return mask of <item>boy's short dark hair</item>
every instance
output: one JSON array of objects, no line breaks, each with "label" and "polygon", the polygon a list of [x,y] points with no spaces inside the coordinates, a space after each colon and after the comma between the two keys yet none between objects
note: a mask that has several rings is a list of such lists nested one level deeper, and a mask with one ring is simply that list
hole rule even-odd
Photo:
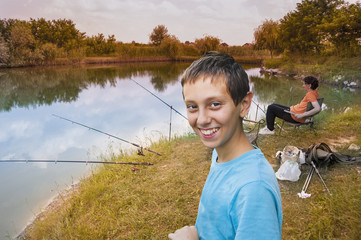
[{"label": "boy's short dark hair", "polygon": [[182,77],[181,81],[182,87],[186,83],[193,83],[201,76],[207,77],[211,77],[212,81],[219,78],[215,78],[217,77],[224,76],[227,89],[235,105],[238,105],[246,95],[249,90],[249,83],[248,76],[244,70],[234,59],[234,58],[226,54],[212,51],[213,52],[208,52],[199,59],[193,62],[185,71]]}]

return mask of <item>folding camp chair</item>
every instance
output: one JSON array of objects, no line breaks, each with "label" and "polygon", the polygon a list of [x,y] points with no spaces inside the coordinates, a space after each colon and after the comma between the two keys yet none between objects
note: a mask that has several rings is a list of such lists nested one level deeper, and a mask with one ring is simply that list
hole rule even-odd
[{"label": "folding camp chair", "polygon": [[[294,126],[294,129],[298,128],[297,129],[299,133],[299,127],[303,125],[310,125],[310,130],[314,130],[313,126],[314,122],[314,116],[320,113],[322,109],[322,106],[324,98],[319,98],[317,100],[320,106],[320,111],[319,111],[313,115],[308,117],[304,123],[293,123],[283,120],[281,125],[279,135],[280,135],[283,128],[284,123],[288,124],[289,125]],[[306,108],[306,112],[312,110],[313,108],[311,101],[310,103],[309,101]]]},{"label": "folding camp chair", "polygon": [[[258,146],[257,142],[261,125],[265,123],[265,120],[262,119],[258,121],[249,120],[247,119],[243,119],[243,128],[249,141],[253,144],[257,146]],[[247,122],[251,124],[252,125],[248,125],[244,123]]]}]

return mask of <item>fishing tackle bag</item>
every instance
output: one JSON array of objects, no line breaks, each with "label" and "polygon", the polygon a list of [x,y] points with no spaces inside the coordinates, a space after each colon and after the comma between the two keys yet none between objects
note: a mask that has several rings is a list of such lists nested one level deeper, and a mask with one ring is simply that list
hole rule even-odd
[{"label": "fishing tackle bag", "polygon": [[306,163],[311,164],[311,160],[312,161],[314,162],[316,166],[321,167],[330,165],[334,163],[349,164],[357,163],[361,163],[361,157],[357,157],[338,153],[332,151],[329,146],[325,143],[321,143],[319,144],[314,144],[309,147],[305,152],[306,152]]}]

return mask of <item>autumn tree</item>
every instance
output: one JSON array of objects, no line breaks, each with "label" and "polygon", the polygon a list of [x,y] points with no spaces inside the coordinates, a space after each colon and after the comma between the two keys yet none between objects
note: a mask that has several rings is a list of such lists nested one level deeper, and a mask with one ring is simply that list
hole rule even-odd
[{"label": "autumn tree", "polygon": [[12,63],[16,65],[20,65],[24,64],[29,61],[28,60],[32,58],[32,50],[34,49],[35,45],[35,40],[28,25],[24,22],[19,21],[11,27],[10,35],[8,40],[11,59],[10,59]]},{"label": "autumn tree", "polygon": [[51,62],[55,60],[57,53],[57,49],[58,49],[56,45],[52,43],[46,43],[40,46],[40,50],[43,56],[45,62]]},{"label": "autumn tree", "polygon": [[203,54],[209,51],[216,51],[218,48],[221,41],[219,38],[207,35],[204,38],[196,39],[195,42],[197,48],[200,53]]},{"label": "autumn tree", "polygon": [[265,20],[262,25],[258,26],[254,33],[255,44],[255,48],[258,49],[266,49],[270,51],[271,57],[272,58],[274,53],[279,52],[281,49],[279,38],[279,24],[277,21],[269,20]]},{"label": "autumn tree", "polygon": [[168,30],[165,26],[166,25],[159,25],[154,28],[152,33],[150,34],[149,39],[152,45],[159,46],[163,40],[164,39],[167,37],[169,37]]},{"label": "autumn tree", "polygon": [[1,34],[0,32],[0,66],[5,65],[3,66],[7,65],[7,64],[9,57],[9,50],[7,45],[4,39]]},{"label": "autumn tree", "polygon": [[176,59],[179,55],[181,43],[174,35],[172,35],[165,37],[162,41],[160,47],[165,54],[173,59]]}]

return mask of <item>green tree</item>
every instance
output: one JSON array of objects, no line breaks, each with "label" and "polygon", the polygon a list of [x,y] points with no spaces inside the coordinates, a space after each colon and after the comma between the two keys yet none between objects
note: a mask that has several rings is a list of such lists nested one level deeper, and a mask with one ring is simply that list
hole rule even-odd
[{"label": "green tree", "polygon": [[55,44],[60,48],[65,48],[66,50],[70,50],[81,47],[83,41],[85,37],[85,33],[80,32],[78,29],[76,29],[75,25],[72,20],[63,19],[59,19],[57,20],[52,20],[51,26],[51,30],[52,34],[51,42]]},{"label": "green tree", "polygon": [[156,46],[159,46],[163,40],[164,39],[167,37],[169,37],[168,30],[165,26],[166,25],[159,25],[155,27],[149,37],[150,43]]},{"label": "green tree", "polygon": [[297,4],[296,10],[289,13],[282,19],[280,21],[280,38],[283,47],[293,52],[301,53],[303,54],[313,52],[321,52],[323,45],[323,39],[319,27],[322,23],[331,21],[335,11],[345,2],[342,0],[303,0],[302,2]]},{"label": "green tree", "polygon": [[209,51],[216,51],[218,48],[221,41],[219,38],[211,36],[205,36],[205,37],[200,39],[196,39],[195,42],[197,48],[200,53],[203,54]]},{"label": "green tree", "polygon": [[93,54],[100,55],[114,53],[115,51],[116,44],[115,43],[116,41],[114,35],[108,36],[108,39],[105,39],[104,35],[101,33],[96,36],[94,36],[86,38],[87,51],[87,55],[91,55]]},{"label": "green tree", "polygon": [[48,21],[43,18],[37,19],[32,19],[31,17],[30,21],[31,31],[36,41],[37,41],[41,44],[50,43],[57,44],[56,39],[54,39],[54,34],[55,34],[53,25],[51,21]]},{"label": "green tree", "polygon": [[114,53],[116,49],[116,42],[115,35],[108,35],[108,37],[106,41],[106,46],[105,53],[107,54]]},{"label": "green tree", "polygon": [[6,41],[7,43],[10,36],[10,32],[13,25],[15,25],[15,23],[19,22],[19,20],[13,19],[0,19],[0,33],[4,39],[5,43]]},{"label": "green tree", "polygon": [[68,50],[82,47],[82,43],[85,36],[85,33],[80,32],[77,28],[76,30],[75,24],[71,21],[73,20],[60,19],[60,20],[53,21],[54,24],[56,29],[55,33],[55,37],[58,41],[59,47],[63,47]]},{"label": "green tree", "polygon": [[271,57],[272,58],[274,53],[279,52],[280,52],[281,49],[279,37],[279,24],[277,21],[269,20],[265,20],[262,25],[258,26],[254,33],[255,44],[255,48],[258,49],[266,49],[270,51]]},{"label": "green tree", "polygon": [[63,48],[67,51],[74,50],[72,49],[82,48],[84,42],[85,34],[76,29],[75,24],[72,20],[66,19],[60,19],[56,20],[48,21],[43,18],[38,19],[31,19],[29,23],[31,27],[31,31],[34,38],[37,42],[41,44],[50,43],[57,45],[58,48]]},{"label": "green tree", "polygon": [[323,21],[319,28],[320,28],[322,34],[325,42],[330,42],[333,46],[336,51],[337,55],[346,55],[350,56],[355,55],[360,51],[360,47],[359,40],[361,37],[361,6],[360,2],[355,4],[347,4],[336,10],[332,17],[331,21]]},{"label": "green tree", "polygon": [[170,36],[165,37],[161,43],[160,47],[165,54],[173,59],[175,59],[179,56],[181,43],[180,42],[174,35],[170,35]]},{"label": "green tree", "polygon": [[98,34],[98,35],[90,37],[91,38],[86,38],[87,51],[87,55],[90,55],[95,54],[99,55],[103,53],[103,45],[105,45],[105,39],[103,34]]}]

